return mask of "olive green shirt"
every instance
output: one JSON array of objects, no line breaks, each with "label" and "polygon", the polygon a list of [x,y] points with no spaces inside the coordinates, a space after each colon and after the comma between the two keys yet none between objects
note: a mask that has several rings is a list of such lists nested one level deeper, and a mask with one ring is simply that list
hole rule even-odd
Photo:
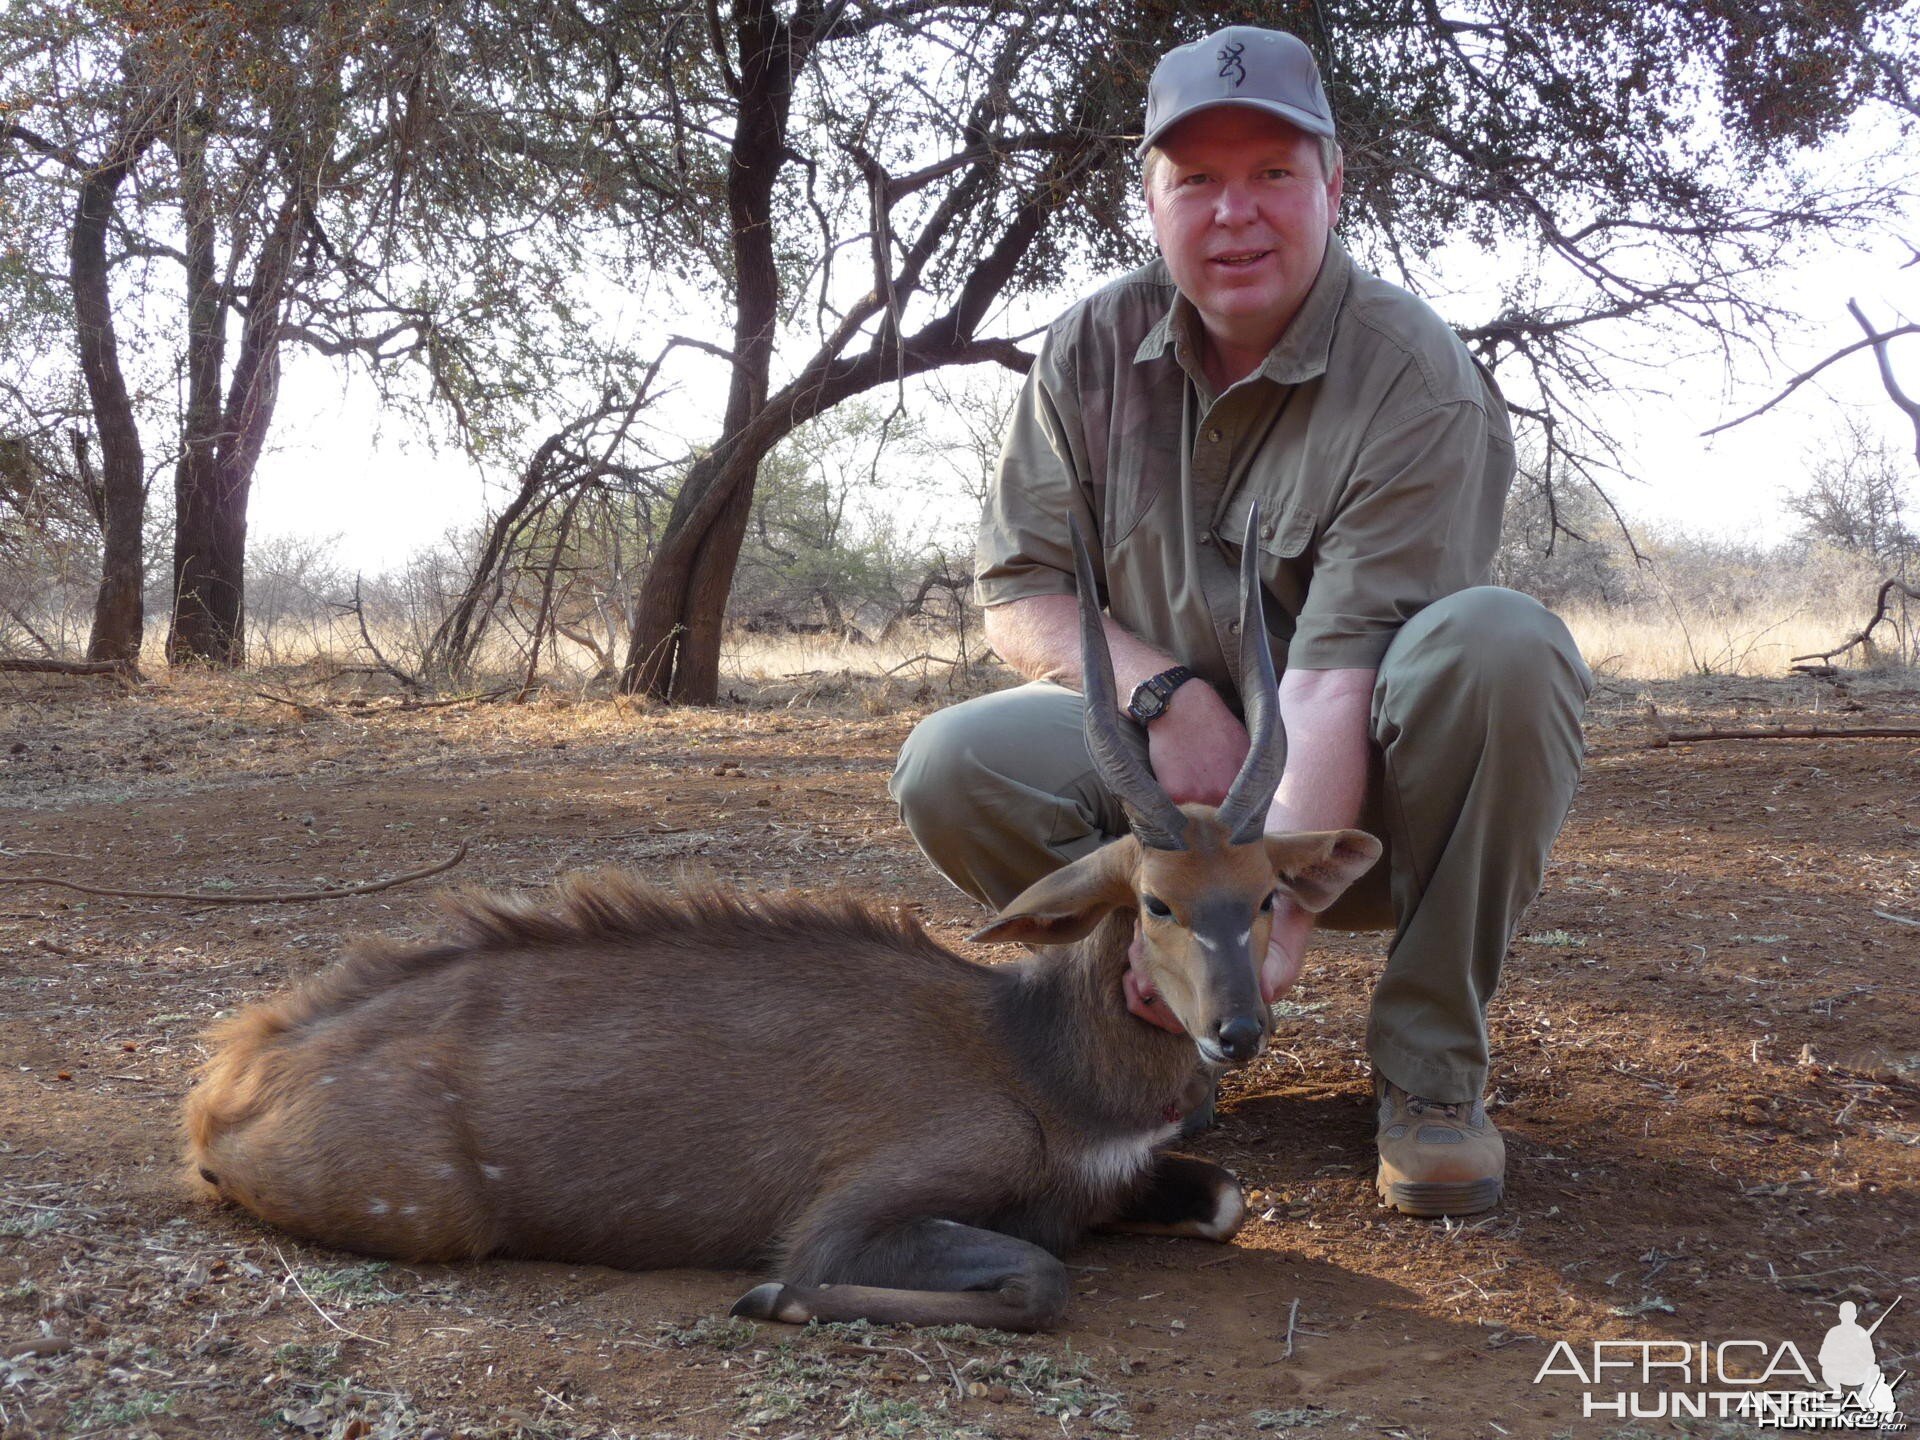
[{"label": "olive green shirt", "polygon": [[1278,667],[1375,669],[1400,625],[1435,599],[1487,581],[1514,464],[1512,436],[1500,392],[1450,328],[1422,300],[1355,267],[1339,240],[1330,238],[1326,259],[1298,314],[1258,370],[1216,397],[1200,362],[1198,317],[1159,261],[1123,277],[1075,306],[1049,328],[1016,410],[982,522],[977,555],[977,597],[988,607],[1036,595],[1073,593],[1069,516],[1099,540],[1096,562],[1108,610],[1120,623],[1219,687],[1237,689],[1238,562],[1248,509],[1257,498],[1267,625]]}]

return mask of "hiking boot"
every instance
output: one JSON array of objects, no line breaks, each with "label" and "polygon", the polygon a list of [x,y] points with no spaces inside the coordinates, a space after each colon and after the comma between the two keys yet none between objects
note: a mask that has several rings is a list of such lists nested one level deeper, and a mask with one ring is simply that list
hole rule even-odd
[{"label": "hiking boot", "polygon": [[1502,1138],[1485,1113],[1483,1101],[1444,1103],[1413,1096],[1383,1077],[1375,1078],[1379,1102],[1376,1139],[1380,1160],[1375,1187],[1387,1205],[1403,1213],[1424,1217],[1454,1216],[1478,1213],[1496,1207],[1503,1195],[1505,1152]]}]

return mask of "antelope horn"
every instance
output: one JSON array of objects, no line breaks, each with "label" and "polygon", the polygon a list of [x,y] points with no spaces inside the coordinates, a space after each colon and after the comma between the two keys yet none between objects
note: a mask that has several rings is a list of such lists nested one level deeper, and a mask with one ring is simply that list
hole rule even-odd
[{"label": "antelope horn", "polygon": [[1218,818],[1236,844],[1252,843],[1262,834],[1268,809],[1280,781],[1285,758],[1274,667],[1263,612],[1263,589],[1257,564],[1259,509],[1257,501],[1249,510],[1241,557],[1240,685],[1250,741],[1249,753],[1219,809]]},{"label": "antelope horn", "polygon": [[1091,557],[1077,519],[1070,523],[1081,621],[1082,685],[1085,704],[1085,733],[1100,778],[1120,800],[1128,815],[1136,838],[1150,849],[1184,851],[1187,819],[1160,786],[1136,743],[1121,731],[1117,715],[1116,686],[1111,657],[1103,629]]}]

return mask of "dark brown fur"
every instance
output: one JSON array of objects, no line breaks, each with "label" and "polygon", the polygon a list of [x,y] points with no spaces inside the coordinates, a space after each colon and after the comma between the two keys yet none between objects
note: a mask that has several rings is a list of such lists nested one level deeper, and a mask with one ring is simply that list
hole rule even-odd
[{"label": "dark brown fur", "polygon": [[417,1261],[508,1255],[642,1267],[769,1262],[793,1284],[925,1285],[911,1244],[888,1239],[932,1218],[1014,1235],[1055,1251],[1118,1210],[1146,1178],[1146,1147],[1208,1091],[1192,1043],[1128,1017],[1120,993],[1133,912],[1119,909],[1081,942],[991,969],[952,955],[904,916],[874,912],[847,898],[751,900],[708,886],[676,898],[624,874],[574,877],[540,905],[480,894],[457,903],[458,939],[429,949],[365,946],[288,995],[248,1008],[215,1031],[216,1052],[186,1107],[190,1160],[227,1197],[294,1233],[367,1253]]}]

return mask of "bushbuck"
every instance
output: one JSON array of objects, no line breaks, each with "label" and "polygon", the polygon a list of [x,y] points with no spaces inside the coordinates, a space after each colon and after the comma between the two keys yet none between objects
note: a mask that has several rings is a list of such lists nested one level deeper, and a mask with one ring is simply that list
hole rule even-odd
[{"label": "bushbuck", "polygon": [[[186,1112],[191,1166],[221,1195],[288,1231],[366,1254],[409,1260],[521,1257],[633,1267],[767,1265],[778,1279],[749,1290],[732,1313],[771,1321],[868,1320],[1043,1330],[1061,1321],[1070,1290],[1058,1254],[1095,1224],[1229,1240],[1245,1213],[1237,1180],[1210,1162],[1162,1151],[1226,1069],[1254,1058],[1273,1025],[1256,982],[1276,886],[1319,911],[1379,855],[1379,843],[1359,831],[1262,836],[1279,769],[1277,696],[1250,542],[1243,561],[1242,659],[1252,751],[1221,806],[1174,805],[1153,779],[1137,736],[1121,729],[1089,556],[1077,532],[1088,737],[1101,774],[1126,805],[1134,832],[1036,883],[974,937],[1035,947],[1021,962],[987,967],[949,953],[911,921],[846,900],[750,899],[709,887],[674,896],[617,872],[571,878],[544,905],[482,895],[458,902],[459,938],[430,948],[364,947],[293,991],[227,1020]],[[1188,1033],[1176,1036],[1128,1013],[1122,983],[1138,923],[1139,962]]]}]

